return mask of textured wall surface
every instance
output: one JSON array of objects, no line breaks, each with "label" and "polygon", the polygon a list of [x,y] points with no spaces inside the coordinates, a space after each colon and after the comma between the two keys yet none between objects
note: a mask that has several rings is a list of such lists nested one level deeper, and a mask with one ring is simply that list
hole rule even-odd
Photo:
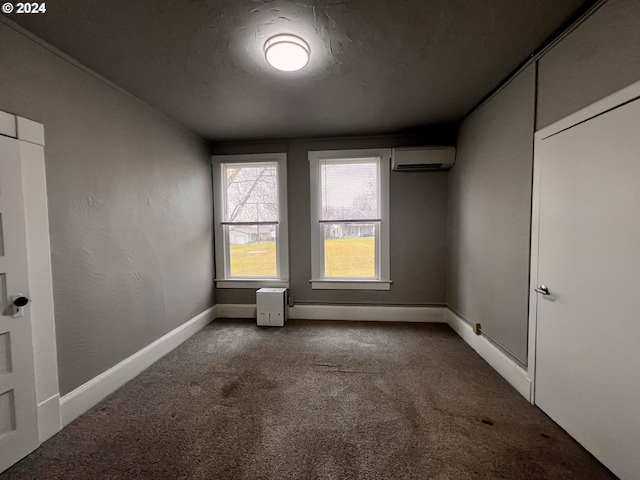
[{"label": "textured wall surface", "polygon": [[527,343],[530,228],[535,92],[535,66],[530,66],[512,81],[509,85],[463,123],[459,131],[457,161],[449,175],[449,251],[447,291],[447,302],[452,309],[469,321],[481,323],[483,333],[501,345],[522,363],[526,363]]},{"label": "textured wall surface", "polygon": [[640,3],[636,0],[609,0],[588,19],[544,56],[539,63],[539,78],[537,128],[541,129],[635,82],[640,80]]},{"label": "textured wall surface", "polygon": [[61,394],[65,394],[126,358],[207,308],[214,302],[213,279],[210,161],[207,143],[168,120],[142,103],[107,85],[0,22],[0,109],[41,122],[45,125],[46,146],[45,150],[51,236],[58,358]]},{"label": "textured wall surface", "polygon": [[[311,277],[311,239],[308,150],[321,150],[390,147],[404,145],[449,144],[455,139],[452,130],[445,128],[435,128],[423,136],[407,137],[388,137],[330,140],[297,141],[267,144],[214,145],[214,154],[277,152],[282,151],[288,152],[288,211],[290,246],[290,293],[298,302],[396,304],[445,304],[446,255],[447,172],[390,172],[390,256],[391,279],[393,283],[390,291],[322,290],[312,290],[309,281]],[[243,289],[217,289],[217,303],[255,303],[255,290]]]}]

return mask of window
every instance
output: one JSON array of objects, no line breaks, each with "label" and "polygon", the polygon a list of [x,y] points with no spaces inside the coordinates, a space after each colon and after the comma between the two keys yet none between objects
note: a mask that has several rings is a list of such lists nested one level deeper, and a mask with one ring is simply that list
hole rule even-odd
[{"label": "window", "polygon": [[312,289],[341,289],[390,290],[389,267],[389,169],[390,149],[370,150],[320,151],[309,151],[311,189]]},{"label": "window", "polygon": [[274,154],[242,155],[213,155],[214,190],[215,198],[214,210],[216,250],[216,283],[219,288],[241,288],[288,287],[288,240],[286,205],[286,153]]}]

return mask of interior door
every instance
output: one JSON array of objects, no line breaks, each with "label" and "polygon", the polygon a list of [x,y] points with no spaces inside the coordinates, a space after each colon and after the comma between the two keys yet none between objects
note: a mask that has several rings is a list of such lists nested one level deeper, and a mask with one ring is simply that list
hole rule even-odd
[{"label": "interior door", "polygon": [[0,135],[0,472],[34,450],[38,445],[37,413],[31,328],[29,304],[25,304],[28,298],[28,273],[20,153],[20,141]]},{"label": "interior door", "polygon": [[538,276],[537,315],[535,403],[618,476],[624,479],[640,479],[640,100],[635,100],[536,143],[536,167],[539,172],[539,213]]}]

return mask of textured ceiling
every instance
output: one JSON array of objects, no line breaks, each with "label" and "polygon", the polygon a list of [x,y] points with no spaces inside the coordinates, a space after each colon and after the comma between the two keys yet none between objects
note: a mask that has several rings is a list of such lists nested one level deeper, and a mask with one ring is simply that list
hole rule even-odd
[{"label": "textured ceiling", "polygon": [[[458,120],[555,31],[587,5],[588,0],[247,0],[59,0],[47,3],[46,15],[12,15],[12,19],[53,45],[160,110],[203,137],[216,141],[396,133]],[[276,71],[265,62],[261,47],[269,36],[282,32],[298,34],[311,45],[312,61],[303,71],[288,74]]]}]

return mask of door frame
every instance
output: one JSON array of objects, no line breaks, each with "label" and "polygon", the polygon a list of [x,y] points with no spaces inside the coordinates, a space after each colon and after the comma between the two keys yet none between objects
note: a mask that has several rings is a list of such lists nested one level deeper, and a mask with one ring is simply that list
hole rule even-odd
[{"label": "door frame", "polygon": [[638,81],[540,130],[535,133],[534,142],[533,183],[531,221],[531,248],[529,309],[528,372],[532,382],[531,403],[535,404],[536,378],[537,319],[537,307],[538,295],[534,290],[538,285],[538,276],[540,204],[541,180],[540,176],[539,145],[543,140],[623,105],[640,98],[640,81]]},{"label": "door frame", "polygon": [[13,138],[19,141],[24,207],[25,226],[27,237],[27,261],[29,277],[29,293],[33,301],[31,305],[31,318],[35,381],[38,417],[38,435],[40,444],[61,430],[60,398],[59,391],[52,276],[48,210],[44,149],[45,144],[44,125],[40,123],[0,110],[0,135]]}]

